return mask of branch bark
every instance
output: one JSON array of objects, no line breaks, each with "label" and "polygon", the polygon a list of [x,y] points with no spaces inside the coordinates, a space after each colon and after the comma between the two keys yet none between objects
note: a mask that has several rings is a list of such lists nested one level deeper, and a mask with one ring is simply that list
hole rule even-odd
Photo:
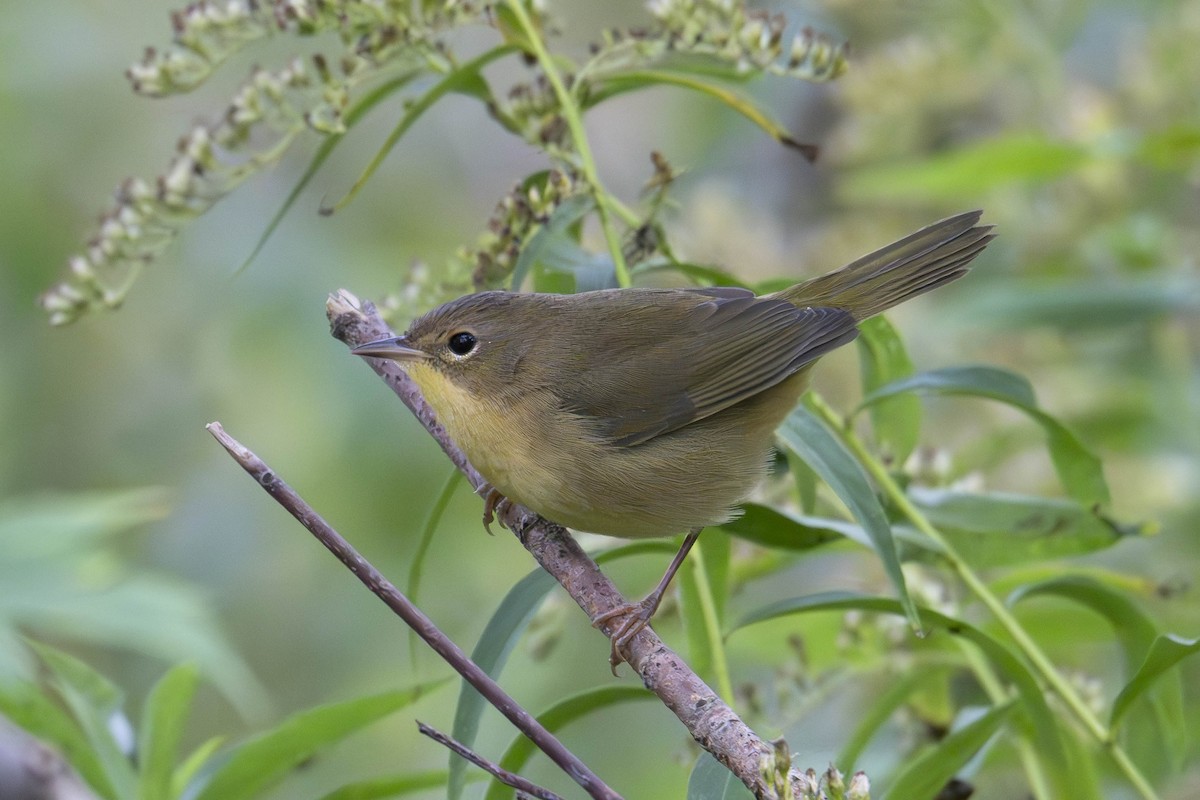
[{"label": "branch bark", "polygon": [[[778,798],[777,783],[786,783],[791,794],[800,788],[803,775],[777,759],[775,748],[756,734],[650,627],[646,627],[628,644],[628,664],[674,714],[702,748],[709,752],[760,798]],[[628,602],[563,527],[515,504],[504,510],[502,518],[537,562],[559,582],[593,623],[597,617]],[[452,442],[418,388],[394,362],[376,359],[364,359],[381,376],[478,491],[486,481],[469,463],[460,449]],[[363,302],[346,290],[339,290],[326,302],[332,336],[351,347],[393,334],[370,303]],[[600,625],[601,631],[611,639],[616,625]]]},{"label": "branch bark", "polygon": [[440,656],[595,800],[622,800],[621,796],[609,787],[476,664],[419,609],[360,554],[259,457],[227,433],[217,421],[205,427],[243,469],[256,480],[265,491],[291,514]]}]

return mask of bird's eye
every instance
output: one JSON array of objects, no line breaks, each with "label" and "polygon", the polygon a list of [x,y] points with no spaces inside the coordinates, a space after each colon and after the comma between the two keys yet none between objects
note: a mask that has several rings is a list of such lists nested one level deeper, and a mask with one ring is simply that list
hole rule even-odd
[{"label": "bird's eye", "polygon": [[477,344],[477,339],[475,335],[466,331],[453,334],[448,341],[448,346],[452,353],[459,356],[465,356],[471,353],[475,348]]}]

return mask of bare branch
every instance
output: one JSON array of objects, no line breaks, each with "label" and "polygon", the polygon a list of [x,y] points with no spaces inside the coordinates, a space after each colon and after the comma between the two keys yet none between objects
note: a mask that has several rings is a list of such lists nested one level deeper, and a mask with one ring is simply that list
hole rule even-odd
[{"label": "bare branch", "polygon": [[[774,749],[751,729],[650,627],[646,627],[628,644],[628,663],[644,682],[680,720],[695,740],[760,798],[779,797],[768,779],[782,765],[775,764]],[[591,620],[627,602],[572,537],[560,526],[515,503],[503,510],[502,519],[534,557],[563,587]],[[425,427],[477,491],[486,483],[448,436],[418,388],[394,362],[377,359],[365,359]],[[363,302],[344,289],[330,296],[327,309],[332,335],[350,347],[393,335],[370,303]],[[610,639],[618,625],[606,623],[598,627]],[[795,787],[802,776],[794,769],[788,772],[788,783]]]},{"label": "bare branch", "polygon": [[502,783],[538,800],[563,800],[560,796],[521,777],[484,758],[452,738],[418,720],[418,729],[424,735],[443,745],[458,755],[489,773]]},{"label": "bare branch", "polygon": [[205,426],[214,437],[253,478],[328,549],[365,585],[412,628],[426,643],[592,797],[598,800],[621,800],[620,796],[610,788],[481,669],[419,609],[341,536],[259,457],[224,431],[218,421]]}]

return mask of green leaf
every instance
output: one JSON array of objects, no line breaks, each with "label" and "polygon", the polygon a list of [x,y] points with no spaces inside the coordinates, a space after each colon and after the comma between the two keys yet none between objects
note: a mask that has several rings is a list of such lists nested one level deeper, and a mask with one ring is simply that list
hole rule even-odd
[{"label": "green leaf", "polygon": [[[593,711],[632,701],[654,700],[656,696],[640,686],[605,686],[587,690],[560,701],[545,711],[537,715],[537,720],[552,734],[570,723],[583,718]],[[499,761],[501,767],[518,774],[536,750],[535,745],[526,736],[516,736]],[[493,779],[485,795],[485,800],[500,800],[511,795],[512,789]]]},{"label": "green leaf", "polygon": [[903,800],[932,800],[945,785],[976,753],[980,751],[999,730],[1013,710],[1015,702],[1011,701],[1003,705],[992,707],[969,723],[952,732],[933,747],[915,758],[907,761],[906,765],[891,783],[885,797]]},{"label": "green leaf", "polygon": [[136,777],[130,760],[113,734],[113,724],[129,723],[123,719],[122,703],[123,696],[117,687],[82,661],[66,653],[44,644],[28,640],[29,644],[49,671],[54,685],[84,733],[98,760],[106,781],[114,796],[121,798],[134,797],[136,789]]},{"label": "green leaf", "polygon": [[614,96],[651,87],[666,85],[689,89],[712,97],[752,122],[779,142],[798,151],[810,162],[816,158],[817,150],[815,146],[799,142],[779,123],[773,119],[749,96],[701,77],[694,72],[673,71],[668,69],[643,69],[606,75],[592,90],[585,99],[584,108],[590,108]]},{"label": "green leaf", "polygon": [[[1047,704],[1037,680],[1022,660],[1005,644],[966,622],[923,607],[919,613],[922,624],[970,641],[1001,670],[1009,677],[1022,700],[1022,710],[1032,723],[1041,756],[1049,762],[1062,762],[1063,748],[1055,718]],[[755,610],[743,617],[731,630],[736,631],[755,623],[788,615],[818,611],[857,610],[901,615],[904,611],[898,600],[845,592],[826,592],[817,594],[784,599]]]},{"label": "green leaf", "polygon": [[571,292],[584,292],[618,287],[615,270],[611,256],[606,253],[595,253],[586,249],[567,236],[555,236],[548,239],[541,253],[536,272],[535,286],[539,286],[548,274],[555,273],[569,276],[571,280]]},{"label": "green leaf", "polygon": [[[914,367],[895,328],[882,316],[877,316],[859,323],[860,334],[857,339],[863,394],[868,395],[888,383],[911,376],[914,372]],[[891,464],[902,465],[918,444],[921,422],[921,404],[916,397],[905,394],[891,397],[870,406],[870,412],[873,432],[880,451],[887,456]]]},{"label": "green leaf", "polygon": [[807,551],[828,543],[850,538],[869,547],[871,542],[860,526],[839,520],[797,515],[756,503],[746,503],[740,507],[743,514],[719,527],[725,533],[766,547],[799,551]]},{"label": "green leaf", "polygon": [[79,725],[60,705],[49,698],[34,683],[23,681],[0,681],[0,713],[27,732],[55,746],[81,777],[97,794],[108,800],[117,800],[116,791],[108,777],[97,751],[91,744]]},{"label": "green leaf", "polygon": [[1161,319],[1200,313],[1200,282],[1193,276],[1123,276],[1102,280],[1090,275],[1085,279],[1067,279],[1055,278],[995,281],[977,296],[967,297],[956,311],[977,325],[981,323],[1000,328],[1024,330],[1031,326],[1050,326],[1066,332],[1087,332],[1093,329],[1111,330],[1120,325],[1144,325]]},{"label": "green leaf", "polygon": [[842,184],[841,194],[845,199],[864,200],[898,200],[908,203],[956,201],[967,197],[974,198],[992,188],[1014,183],[1038,183],[1048,181],[1078,169],[1092,157],[1086,147],[1070,142],[1056,141],[1039,134],[1016,133],[988,140],[939,155],[925,155],[911,161],[862,168],[851,173]]},{"label": "green leaf", "polygon": [[449,774],[443,770],[432,770],[418,773],[405,773],[348,784],[322,796],[319,800],[380,800],[384,798],[396,797],[427,789],[435,789],[446,784]]},{"label": "green leaf", "polygon": [[871,703],[860,716],[854,730],[846,741],[834,762],[845,772],[850,773],[873,736],[908,699],[912,695],[928,683],[943,680],[948,667],[944,665],[920,665],[916,668],[894,675],[887,691]]},{"label": "green leaf", "polygon": [[1164,634],[1155,638],[1142,664],[1133,678],[1123,688],[1115,700],[1109,724],[1115,727],[1122,717],[1137,698],[1150,689],[1163,674],[1185,658],[1200,651],[1200,638],[1188,639],[1172,634]]},{"label": "green leaf", "polygon": [[7,498],[0,502],[0,563],[15,567],[17,562],[54,558],[79,551],[132,528],[165,518],[171,507],[170,492],[158,486],[107,492],[55,493]]},{"label": "green leaf", "polygon": [[631,276],[636,278],[664,273],[678,273],[700,286],[713,286],[746,287],[745,283],[732,274],[717,267],[660,259],[637,264],[631,271]]},{"label": "green leaf", "polygon": [[382,146],[346,195],[332,206],[321,209],[322,213],[329,214],[342,208],[353,199],[382,163],[397,143],[418,119],[441,98],[450,93],[463,94],[487,102],[490,98],[490,88],[480,72],[485,66],[518,50],[517,45],[505,44],[491,49],[452,70],[422,95],[407,106],[402,119],[389,135]]},{"label": "green leaf", "polygon": [[861,466],[828,429],[802,404],[792,412],[777,431],[777,435],[786,447],[802,459],[827,483],[850,510],[867,534],[875,551],[879,557],[914,629],[919,630],[920,624],[915,605],[908,593],[891,529],[878,498]]},{"label": "green leaf", "polygon": [[1007,599],[1007,605],[1013,606],[1025,599],[1046,595],[1056,596],[1071,600],[1082,605],[1105,618],[1113,627],[1124,654],[1126,676],[1131,675],[1146,653],[1156,634],[1155,624],[1128,596],[1088,576],[1068,575],[1053,578],[1020,587],[1012,592]]},{"label": "green leaf", "polygon": [[[494,679],[498,677],[513,647],[547,593],[558,583],[542,569],[536,569],[525,576],[511,589],[487,623],[471,655],[472,660]],[[463,680],[457,703],[451,737],[466,747],[472,747],[478,732],[481,716],[488,704],[475,689]],[[675,552],[668,542],[644,541],[620,547],[598,554],[594,559],[600,564],[630,556],[653,552]],[[464,788],[467,761],[450,754],[447,790],[447,800],[458,800]]]},{"label": "green leaf", "polygon": [[884,399],[908,392],[982,397],[1004,403],[1022,411],[1040,425],[1045,433],[1051,458],[1067,493],[1080,502],[1088,505],[1109,502],[1109,493],[1100,461],[1067,429],[1055,419],[1038,408],[1032,388],[1024,378],[1008,371],[990,367],[975,366],[949,368],[922,373],[889,384],[875,391],[863,400],[860,410]]},{"label": "green leaf", "polygon": [[227,738],[222,735],[218,735],[205,740],[183,759],[172,778],[172,796],[177,797],[183,797],[186,789],[200,771],[209,765],[211,759]]},{"label": "green leaf", "polygon": [[[1110,718],[1110,728],[1115,732],[1122,718],[1138,698],[1145,695],[1148,720],[1134,719],[1142,724],[1134,741],[1155,756],[1168,755],[1167,761],[1180,762],[1186,753],[1187,726],[1180,709],[1184,708],[1182,681],[1177,673],[1167,675],[1157,672],[1133,689],[1159,639],[1154,622],[1128,595],[1089,576],[1069,575],[1045,580],[1018,588],[1007,598],[1010,606],[1026,598],[1043,595],[1053,595],[1074,601],[1102,616],[1111,624],[1123,651],[1126,685],[1114,703]],[[1126,739],[1135,734],[1125,726]],[[1147,736],[1153,737],[1153,742],[1146,741]]]},{"label": "green leaf", "polygon": [[686,800],[753,800],[753,793],[724,766],[719,763],[711,754],[704,752],[699,757],[689,777]]},{"label": "green leaf", "polygon": [[[557,584],[547,571],[537,569],[526,575],[509,591],[487,623],[471,654],[471,659],[486,673],[494,679],[498,677],[521,633],[548,592]],[[452,729],[451,737],[468,748],[473,747],[483,711],[487,706],[485,699],[464,679],[461,683]],[[450,800],[458,800],[465,785],[466,761],[451,753],[449,760],[447,796]]]},{"label": "green leaf", "polygon": [[[271,219],[248,256],[235,272],[235,275],[241,273],[253,262],[308,184],[344,137],[346,133],[334,133],[324,139],[301,177],[289,194],[280,208]],[[346,128],[351,129],[370,111],[397,91],[412,82],[422,72],[414,71],[397,77],[380,85],[356,102],[344,115],[343,121]]]},{"label": "green leaf", "polygon": [[295,714],[273,729],[255,737],[227,753],[224,762],[210,774],[203,778],[194,800],[248,800],[277,785],[321,748],[339,741],[366,726],[412,703],[446,681],[436,681],[415,686],[411,688],[362,697],[318,707]]},{"label": "green leaf", "polygon": [[972,564],[978,567],[996,567],[1068,557],[1094,552],[1111,546],[1124,537],[1136,533],[1135,529],[1120,526],[1094,508],[1085,507],[1073,501],[1003,493],[971,493],[952,490],[910,487],[908,494],[911,501],[959,552],[968,553]]},{"label": "green leaf", "polygon": [[[265,714],[265,690],[226,639],[208,598],[195,587],[176,578],[124,567],[125,556],[110,539],[134,526],[162,518],[170,508],[169,493],[157,487],[124,491],[50,495],[6,500],[0,508],[0,651],[0,678],[29,676],[31,663],[24,648],[14,649],[12,637],[4,635],[13,626],[28,627],[67,638],[132,649],[174,662],[192,659],[248,717]],[[112,571],[104,581],[93,580],[97,563]]]},{"label": "green leaf", "polygon": [[180,664],[168,671],[156,684],[150,693],[144,706],[139,734],[139,756],[140,768],[138,800],[173,800],[173,775],[185,724],[198,683],[199,673],[193,664]]},{"label": "green leaf", "polygon": [[552,243],[565,241],[574,244],[574,240],[571,236],[571,228],[595,208],[594,198],[589,194],[578,194],[567,198],[551,213],[550,217],[527,242],[522,249],[513,270],[510,285],[512,291],[520,291],[527,277],[540,265],[548,259]]}]

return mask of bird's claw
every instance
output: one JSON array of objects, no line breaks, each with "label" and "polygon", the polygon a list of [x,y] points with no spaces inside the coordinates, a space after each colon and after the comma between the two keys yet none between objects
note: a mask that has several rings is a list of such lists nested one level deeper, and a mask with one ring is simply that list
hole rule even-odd
[{"label": "bird's claw", "polygon": [[482,519],[485,530],[489,535],[495,535],[489,526],[494,521],[499,523],[501,527],[508,528],[503,518],[513,503],[509,499],[490,484],[485,484],[479,488],[479,493],[484,499],[484,506]]},{"label": "bird's claw", "polygon": [[601,627],[606,623],[620,617],[626,617],[612,631],[610,636],[611,648],[609,660],[612,673],[616,678],[618,664],[629,661],[622,653],[633,639],[649,624],[661,601],[661,594],[653,593],[636,603],[628,603],[609,610],[598,616],[593,621],[594,626]]}]

